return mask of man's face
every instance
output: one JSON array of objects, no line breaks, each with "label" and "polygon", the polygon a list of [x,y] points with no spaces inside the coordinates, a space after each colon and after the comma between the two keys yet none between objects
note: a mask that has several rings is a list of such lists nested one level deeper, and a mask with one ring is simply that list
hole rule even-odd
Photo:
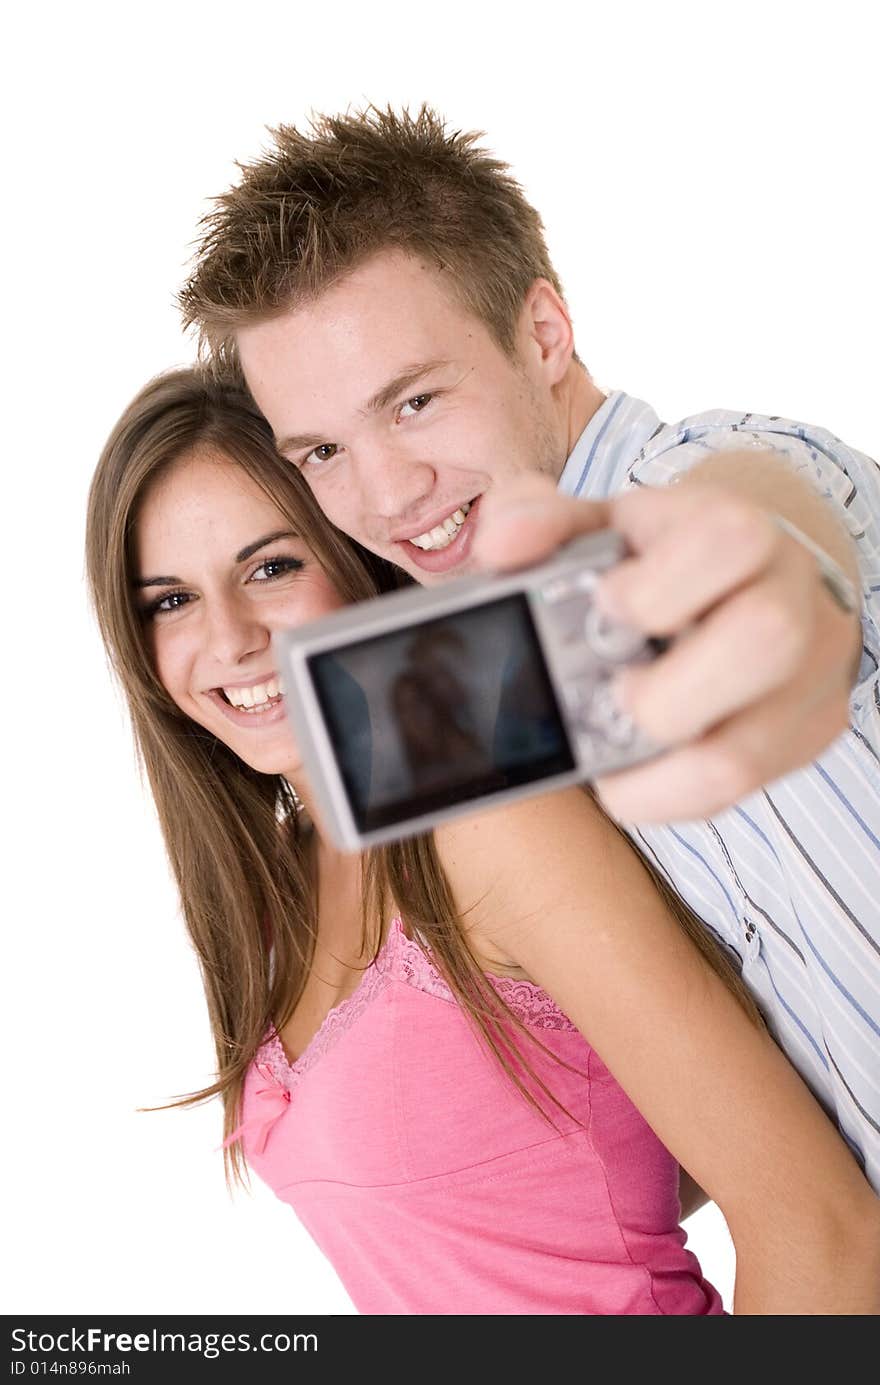
[{"label": "man's face", "polygon": [[426,585],[473,570],[469,554],[479,520],[480,498],[489,490],[527,470],[558,476],[565,461],[566,440],[557,420],[539,346],[522,327],[515,360],[504,353],[481,321],[459,306],[435,269],[396,251],[373,257],[309,305],[238,332],[237,343],[248,386],[272,427],[280,451],[302,471],[324,512],[340,529]]}]

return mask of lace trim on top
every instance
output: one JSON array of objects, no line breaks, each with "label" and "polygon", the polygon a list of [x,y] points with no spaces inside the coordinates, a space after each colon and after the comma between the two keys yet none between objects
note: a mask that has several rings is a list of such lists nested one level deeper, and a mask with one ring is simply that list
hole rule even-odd
[{"label": "lace trim on top", "polygon": [[[391,922],[387,939],[374,961],[365,971],[356,991],[331,1009],[300,1057],[293,1063],[288,1059],[277,1031],[270,1030],[254,1061],[268,1062],[276,1077],[289,1091],[307,1073],[354,1023],[381,990],[397,976],[416,989],[453,1004],[457,1003],[453,992],[417,942],[406,937],[400,917]],[[487,979],[518,1020],[528,1027],[573,1033],[577,1028],[544,990],[531,982],[487,973]]]},{"label": "lace trim on top", "polygon": [[[576,1027],[545,991],[530,981],[486,974],[493,987],[519,1021],[530,1027],[561,1031],[575,1031]],[[417,989],[452,1003],[457,1003],[450,988],[416,941],[409,939],[405,934],[400,920],[396,919],[391,927],[397,934],[401,970],[406,981]]]}]

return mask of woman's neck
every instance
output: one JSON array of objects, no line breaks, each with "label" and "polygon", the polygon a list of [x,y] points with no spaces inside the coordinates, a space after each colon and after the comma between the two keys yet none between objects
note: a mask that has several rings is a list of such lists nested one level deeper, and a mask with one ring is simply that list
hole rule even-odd
[{"label": "woman's neck", "polygon": [[299,823],[310,835],[310,862],[317,890],[318,931],[323,943],[350,954],[353,948],[359,952],[363,943],[368,950],[384,939],[388,917],[371,917],[367,922],[367,932],[364,938],[364,858],[361,854],[341,851],[324,833],[319,815],[313,813],[313,800],[308,784],[298,775],[294,791],[300,806]]}]

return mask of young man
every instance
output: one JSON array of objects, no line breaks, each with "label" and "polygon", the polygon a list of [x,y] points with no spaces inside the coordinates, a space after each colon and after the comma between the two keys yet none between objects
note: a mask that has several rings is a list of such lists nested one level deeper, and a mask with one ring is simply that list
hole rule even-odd
[{"label": "young man", "polygon": [[601,584],[606,609],[649,633],[682,637],[651,668],[628,672],[616,691],[625,711],[670,750],[655,761],[598,783],[604,802],[662,867],[682,897],[739,953],[746,979],[779,1042],[828,1109],[880,1188],[880,692],[880,476],[873,463],[822,430],[774,418],[714,413],[665,427],[648,406],[618,391],[605,399],[576,355],[562,288],[548,259],[539,218],[503,165],[425,108],[416,115],[379,112],[317,120],[308,135],[284,126],[271,153],[244,170],[240,185],[219,200],[181,304],[219,363],[241,369],[284,454],[300,468],[328,516],[345,532],[427,584],[478,569],[536,561],[573,534],[610,524],[624,534],[633,555]]}]

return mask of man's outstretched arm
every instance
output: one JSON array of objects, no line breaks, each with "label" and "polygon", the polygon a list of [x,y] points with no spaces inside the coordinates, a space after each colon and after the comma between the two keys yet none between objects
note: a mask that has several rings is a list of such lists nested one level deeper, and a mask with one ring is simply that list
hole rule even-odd
[{"label": "man's outstretched arm", "polygon": [[846,611],[830,592],[814,554],[773,519],[778,515],[823,550],[859,588],[855,547],[831,507],[778,453],[752,450],[716,452],[681,477],[680,483],[663,488],[640,487],[600,503],[560,496],[547,478],[529,476],[485,498],[474,555],[487,567],[499,570],[538,561],[577,535],[610,525],[624,536],[632,555],[601,581],[598,598],[608,613],[651,635],[681,638],[651,666],[626,670],[617,687],[619,702],[648,735],[671,749],[651,762],[599,780],[596,787],[607,810],[622,821],[647,823],[708,817],[817,757],[847,726],[850,693],[861,647],[859,611]]}]

